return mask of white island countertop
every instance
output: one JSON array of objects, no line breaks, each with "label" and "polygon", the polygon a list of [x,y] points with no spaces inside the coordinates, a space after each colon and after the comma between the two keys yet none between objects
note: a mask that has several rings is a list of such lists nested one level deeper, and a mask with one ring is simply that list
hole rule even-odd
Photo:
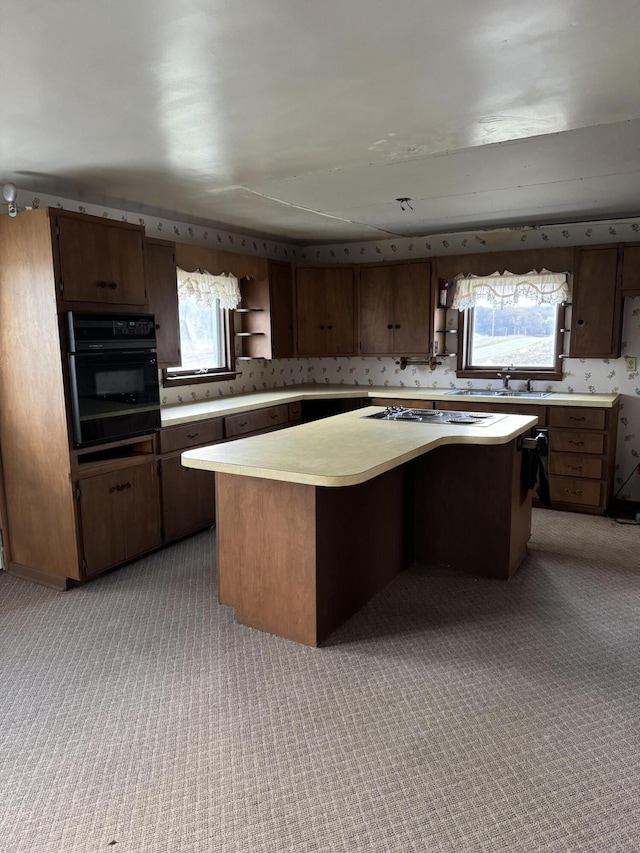
[{"label": "white island countertop", "polygon": [[499,397],[495,395],[455,395],[448,393],[453,389],[441,389],[377,386],[323,385],[317,383],[223,397],[207,400],[188,402],[163,407],[161,414],[163,428],[207,419],[242,413],[247,411],[306,400],[331,399],[347,399],[386,398],[406,401],[410,405],[411,401],[424,400],[434,401],[437,409],[438,402],[455,402],[459,403],[488,402],[513,405],[515,413],[518,405],[559,406],[574,406],[612,408],[620,396],[616,394],[567,393],[554,392],[550,397]]},{"label": "white island countertop", "polygon": [[379,407],[369,407],[277,431],[186,451],[182,455],[182,465],[197,469],[319,486],[342,487],[362,483],[445,444],[485,445],[506,444],[527,431],[537,423],[536,416],[504,415],[485,427],[448,424],[437,425],[369,419],[363,417],[383,410]]}]

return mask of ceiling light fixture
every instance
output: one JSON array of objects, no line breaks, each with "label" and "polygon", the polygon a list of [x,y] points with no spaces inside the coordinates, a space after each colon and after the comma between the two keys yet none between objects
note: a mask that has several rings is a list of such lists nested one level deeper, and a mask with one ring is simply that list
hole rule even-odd
[{"label": "ceiling light fixture", "polygon": [[413,208],[411,204],[412,199],[408,197],[401,197],[395,199],[400,205],[403,212],[408,208],[413,211]]},{"label": "ceiling light fixture", "polygon": [[7,203],[9,216],[13,217],[17,216],[18,210],[16,201],[17,197],[17,187],[12,183],[8,183],[3,186],[2,194]]}]

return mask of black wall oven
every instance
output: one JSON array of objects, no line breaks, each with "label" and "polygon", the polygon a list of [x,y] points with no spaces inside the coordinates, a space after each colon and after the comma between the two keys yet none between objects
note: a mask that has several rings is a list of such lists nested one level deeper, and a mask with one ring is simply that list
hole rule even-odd
[{"label": "black wall oven", "polygon": [[152,433],[160,427],[160,409],[159,388],[154,319],[153,315],[136,315],[70,312],[66,315],[71,405],[73,422],[74,447],[81,448]]}]

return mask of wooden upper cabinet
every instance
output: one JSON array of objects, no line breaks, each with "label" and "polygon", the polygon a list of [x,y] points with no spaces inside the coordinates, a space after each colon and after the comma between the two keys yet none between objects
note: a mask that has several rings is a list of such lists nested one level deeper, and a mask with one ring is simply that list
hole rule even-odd
[{"label": "wooden upper cabinet", "polygon": [[82,215],[56,214],[55,219],[61,282],[60,295],[64,301],[89,302],[146,307],[146,299],[143,254],[143,229],[137,226]]},{"label": "wooden upper cabinet", "polygon": [[430,350],[433,313],[431,283],[431,266],[429,262],[422,262],[361,268],[359,293],[360,351],[362,355],[426,355]]},{"label": "wooden upper cabinet", "polygon": [[620,281],[619,252],[617,246],[591,249],[576,249],[572,304],[570,356],[581,358],[616,358],[620,356],[621,346],[622,305]]},{"label": "wooden upper cabinet", "polygon": [[145,278],[148,297],[149,311],[155,315],[155,323],[157,342],[158,365],[162,367],[179,366],[181,361],[179,327],[178,300],[175,255],[175,247],[173,243],[145,237],[144,244]]},{"label": "wooden upper cabinet", "polygon": [[257,279],[244,277],[240,282],[242,301],[235,313],[234,323],[235,343],[235,354],[237,358],[261,358],[268,359],[293,357],[294,352],[293,337],[293,300],[291,270],[291,264],[270,261],[268,278]]},{"label": "wooden upper cabinet", "polygon": [[355,307],[353,267],[297,267],[296,272],[296,312],[297,354],[301,356],[350,355],[355,354]]},{"label": "wooden upper cabinet", "polygon": [[271,320],[272,358],[289,358],[294,356],[294,329],[292,268],[291,264],[272,261],[269,268],[270,284],[270,308]]},{"label": "wooden upper cabinet", "polygon": [[640,246],[623,246],[622,295],[640,295]]}]

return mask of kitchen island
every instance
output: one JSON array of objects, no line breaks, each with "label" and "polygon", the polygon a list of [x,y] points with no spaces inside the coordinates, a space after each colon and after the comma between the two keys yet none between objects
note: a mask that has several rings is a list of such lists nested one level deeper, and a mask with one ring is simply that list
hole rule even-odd
[{"label": "kitchen island", "polygon": [[521,452],[519,439],[536,424],[535,416],[501,415],[487,425],[400,423],[367,418],[382,409],[370,407],[279,431],[183,452],[182,465],[215,472],[219,603],[235,607],[238,622],[316,647],[404,568],[416,560],[426,564],[444,564],[481,575],[507,579],[524,559],[530,530],[531,492],[521,486]]}]

